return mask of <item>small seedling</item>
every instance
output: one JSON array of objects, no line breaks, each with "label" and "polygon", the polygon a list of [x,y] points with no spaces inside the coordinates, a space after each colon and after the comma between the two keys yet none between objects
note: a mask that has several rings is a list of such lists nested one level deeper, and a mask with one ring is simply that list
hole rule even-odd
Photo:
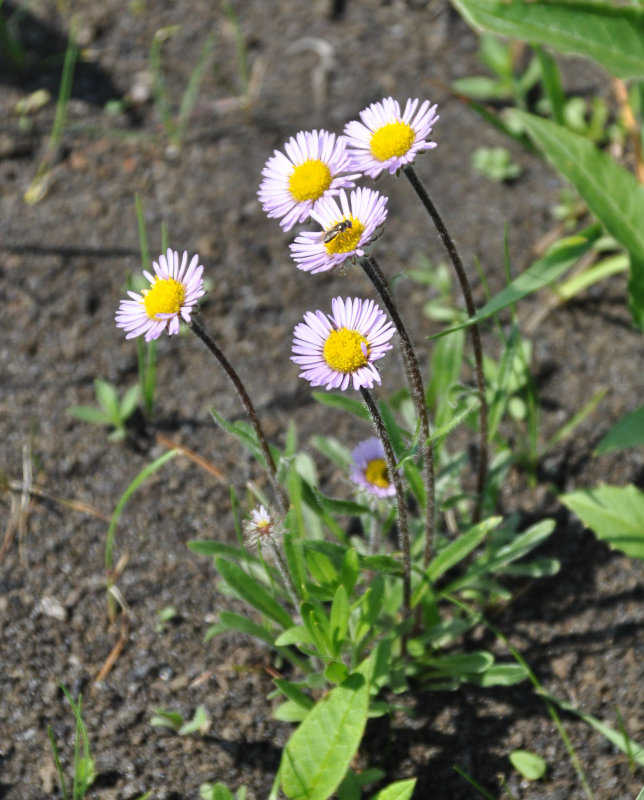
[{"label": "small seedling", "polygon": [[136,385],[127,390],[121,399],[114,385],[103,379],[97,378],[94,382],[96,397],[100,407],[82,405],[69,408],[68,413],[80,420],[94,424],[109,426],[114,429],[108,437],[112,442],[124,439],[126,435],[126,423],[136,409],[140,396],[140,387]]}]

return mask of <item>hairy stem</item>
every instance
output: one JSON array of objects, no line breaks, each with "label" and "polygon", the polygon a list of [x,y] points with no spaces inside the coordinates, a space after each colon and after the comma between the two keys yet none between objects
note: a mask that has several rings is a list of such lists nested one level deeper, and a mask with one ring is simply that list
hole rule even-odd
[{"label": "hairy stem", "polygon": [[[479,325],[475,323],[470,326],[470,332],[474,354],[477,387],[479,398],[479,458],[477,482],[477,499],[472,521],[477,523],[480,519],[485,488],[488,460],[488,410],[485,389],[482,350]],[[472,318],[476,312],[470,285],[464,267],[452,238],[439,213],[418,177],[412,165],[406,165],[403,170],[433,222],[447,251],[456,273],[465,302],[468,315]]]},{"label": "hairy stem", "polygon": [[288,509],[288,501],[285,493],[277,478],[277,469],[264,432],[255,409],[245,388],[239,376],[221,350],[205,330],[197,319],[193,315],[188,326],[206,346],[219,363],[232,383],[242,403],[257,437],[258,442],[265,461],[268,477],[274,492],[277,504],[281,513],[285,515]]},{"label": "hairy stem", "polygon": [[383,275],[378,264],[374,258],[360,258],[360,264],[382,300],[396,328],[401,345],[411,396],[416,409],[416,413],[420,426],[421,447],[423,458],[423,479],[426,493],[424,566],[428,565],[432,557],[435,525],[435,488],[434,455],[429,426],[429,422],[421,373],[413,344],[400,315],[386,280]]}]

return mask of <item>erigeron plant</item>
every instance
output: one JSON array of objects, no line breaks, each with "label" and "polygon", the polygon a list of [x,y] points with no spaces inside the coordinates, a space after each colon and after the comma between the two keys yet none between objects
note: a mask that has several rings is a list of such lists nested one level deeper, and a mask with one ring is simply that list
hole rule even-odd
[{"label": "erigeron plant", "polygon": [[[198,336],[225,371],[241,401],[251,425],[229,424],[213,411],[216,419],[254,454],[267,473],[272,497],[257,492],[257,505],[248,509],[243,548],[209,540],[190,543],[194,551],[214,556],[216,568],[227,590],[245,600],[260,616],[223,611],[207,636],[234,629],[254,636],[274,648],[279,664],[290,660],[296,673],[275,679],[277,693],[285,699],[275,713],[280,719],[301,723],[287,744],[271,798],[281,789],[287,797],[326,798],[344,786],[361,782],[351,767],[368,719],[394,707],[381,696],[383,689],[401,693],[413,678],[430,687],[455,688],[467,680],[481,685],[509,684],[525,679],[528,671],[519,663],[498,664],[490,652],[454,650],[465,633],[480,622],[480,610],[488,601],[509,597],[498,577],[513,572],[513,563],[549,537],[554,524],[547,519],[519,534],[516,519],[482,518],[487,470],[487,412],[478,327],[471,325],[477,387],[462,419],[479,410],[478,494],[470,504],[460,502],[450,515],[456,522],[448,533],[439,522],[447,500],[440,488],[453,480],[454,462],[436,475],[436,453],[448,432],[431,430],[427,393],[414,347],[384,274],[370,248],[387,223],[387,197],[369,188],[354,185],[363,176],[374,178],[384,172],[405,174],[435,223],[457,273],[470,315],[475,311],[465,272],[451,236],[413,168],[416,156],[437,146],[429,137],[438,118],[435,105],[410,99],[403,110],[391,97],[370,106],[340,136],[324,131],[300,132],[268,160],[258,196],[268,216],[279,220],[284,232],[310,219],[316,228],[297,234],[290,249],[297,268],[313,275],[357,262],[373,285],[378,299],[335,296],[330,310],[307,311],[293,333],[292,358],[312,387],[326,387],[320,400],[372,424],[377,435],[354,445],[352,451],[331,439],[317,438],[319,449],[340,463],[357,489],[353,501],[329,498],[320,490],[290,428],[282,451],[268,441],[254,406],[239,375],[206,330],[196,306],[204,291],[200,258],[168,249],[145,275],[150,287],[122,302],[115,320],[130,338],[144,336],[147,341],[178,332],[182,321]],[[408,388],[384,397],[378,361],[392,357],[396,339],[406,368]],[[351,537],[338,519],[348,514],[358,517],[369,538]],[[520,565],[520,574],[552,574],[558,564],[544,561]],[[387,534],[395,525],[399,551],[389,549]],[[406,782],[404,797],[410,796],[414,782]]]}]

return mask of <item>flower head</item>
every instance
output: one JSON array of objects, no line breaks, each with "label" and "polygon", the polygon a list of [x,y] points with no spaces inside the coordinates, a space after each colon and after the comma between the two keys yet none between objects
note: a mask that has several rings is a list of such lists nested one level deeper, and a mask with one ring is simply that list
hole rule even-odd
[{"label": "flower head", "polygon": [[389,342],[394,333],[394,327],[387,317],[372,300],[366,300],[336,297],[332,301],[332,315],[325,315],[321,310],[304,314],[304,322],[295,326],[291,359],[303,368],[299,376],[308,380],[312,386],[325,385],[328,391],[333,388],[347,389],[351,381],[354,389],[372,388],[374,383],[382,382],[379,373],[373,362],[383,357],[392,346]]},{"label": "flower head", "polygon": [[359,175],[348,175],[349,167],[349,158],[345,148],[346,140],[324,130],[307,132],[301,131],[284,145],[285,154],[276,149],[262,171],[263,180],[259,187],[258,196],[264,210],[270,218],[280,218],[283,231],[289,231],[295,224],[306,221],[316,204],[323,196],[337,194],[340,189],[353,187]]},{"label": "flower head", "polygon": [[387,198],[368,188],[357,188],[351,192],[348,200],[345,190],[340,190],[339,198],[327,197],[320,200],[311,215],[323,228],[322,232],[302,232],[290,246],[292,256],[300,270],[315,273],[330,270],[346,261],[364,255],[364,249],[379,233],[387,217]]},{"label": "flower head", "polygon": [[435,147],[436,143],[427,140],[434,124],[439,118],[436,113],[437,105],[430,106],[429,100],[423,102],[417,112],[418,99],[408,99],[403,114],[398,102],[390,97],[372,105],[360,112],[361,122],[353,120],[347,124],[344,132],[347,139],[347,149],[351,158],[351,169],[376,178],[386,169],[392,175],[402,167],[413,162],[418,153]]},{"label": "flower head", "polygon": [[274,521],[264,505],[262,504],[258,508],[251,510],[250,515],[251,519],[244,522],[244,529],[249,545],[260,545],[268,540],[273,540],[278,533],[276,521]]},{"label": "flower head", "polygon": [[384,449],[380,440],[376,437],[372,437],[358,444],[351,453],[354,463],[350,473],[351,480],[356,484],[378,498],[395,496],[395,487],[390,477],[385,458]]},{"label": "flower head", "polygon": [[187,323],[198,300],[205,292],[202,278],[203,266],[199,265],[199,257],[195,254],[188,265],[188,255],[185,250],[180,263],[178,252],[168,249],[166,254],[159,257],[158,262],[153,262],[154,275],[144,270],[143,274],[150,284],[150,288],[143,290],[141,295],[129,290],[130,300],[122,300],[116,315],[116,326],[127,331],[127,339],[144,334],[146,342],[156,339],[166,330],[170,335],[178,333],[180,326],[180,319]]}]

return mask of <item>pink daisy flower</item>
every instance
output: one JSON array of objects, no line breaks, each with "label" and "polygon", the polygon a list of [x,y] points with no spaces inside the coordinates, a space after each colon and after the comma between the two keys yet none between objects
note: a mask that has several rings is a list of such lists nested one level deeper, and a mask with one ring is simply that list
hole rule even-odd
[{"label": "pink daisy flower", "polygon": [[199,298],[205,294],[202,277],[203,266],[199,265],[199,257],[195,254],[188,265],[188,255],[185,250],[180,263],[178,252],[168,249],[166,254],[159,257],[158,262],[153,262],[154,275],[144,270],[143,274],[150,284],[150,288],[143,290],[141,295],[129,290],[128,294],[131,299],[122,301],[116,314],[116,326],[127,331],[126,340],[145,334],[145,341],[156,339],[165,331],[170,335],[178,333],[181,320],[188,323]]},{"label": "pink daisy flower", "polygon": [[259,188],[258,197],[269,218],[279,218],[282,229],[287,232],[296,224],[307,220],[316,204],[324,195],[337,194],[340,189],[353,187],[359,175],[349,175],[349,158],[345,148],[346,140],[324,130],[307,132],[301,131],[284,145],[285,154],[276,149],[262,171],[263,180]]},{"label": "pink daisy flower", "polygon": [[381,441],[376,437],[372,437],[358,444],[351,453],[354,463],[350,471],[350,478],[357,485],[378,498],[390,497],[395,495],[395,487],[389,476],[383,447]]},{"label": "pink daisy flower", "polygon": [[295,326],[291,359],[303,369],[299,375],[309,381],[312,386],[324,385],[327,390],[338,388],[345,391],[351,382],[354,389],[372,388],[375,383],[381,383],[380,375],[374,363],[393,347],[389,342],[396,330],[385,314],[372,300],[366,300],[336,297],[332,301],[332,315],[325,315],[321,310],[304,314],[304,322]]},{"label": "pink daisy flower", "polygon": [[437,105],[430,106],[429,100],[424,101],[417,112],[418,99],[408,99],[403,113],[401,113],[399,102],[390,97],[372,105],[360,112],[361,121],[352,121],[347,124],[344,132],[347,139],[347,149],[351,158],[350,169],[359,171],[375,179],[385,170],[392,174],[413,161],[418,153],[436,147],[436,143],[427,140],[434,124],[439,118],[436,113]]},{"label": "pink daisy flower", "polygon": [[387,216],[386,204],[388,199],[377,192],[367,188],[357,188],[351,192],[348,200],[345,190],[340,190],[339,198],[327,197],[320,200],[311,215],[323,228],[322,232],[302,232],[290,246],[291,254],[299,269],[312,273],[327,271],[342,264],[348,259],[354,260],[364,255],[364,248],[379,235]]}]

